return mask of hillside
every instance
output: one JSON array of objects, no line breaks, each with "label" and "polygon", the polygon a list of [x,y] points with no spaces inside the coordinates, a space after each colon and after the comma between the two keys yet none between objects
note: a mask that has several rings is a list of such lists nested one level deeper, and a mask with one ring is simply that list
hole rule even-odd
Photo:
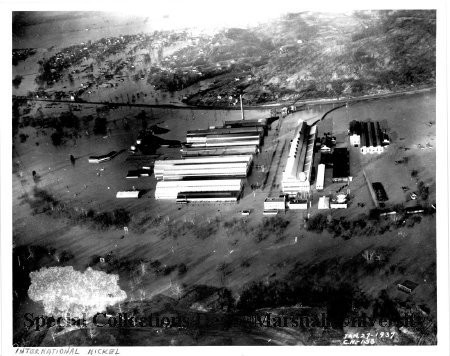
[{"label": "hillside", "polygon": [[[123,102],[126,95],[128,103],[184,102],[192,105],[233,106],[238,105],[239,95],[243,94],[244,104],[249,105],[315,98],[334,98],[393,92],[413,87],[434,86],[436,77],[436,12],[425,10],[398,10],[394,11],[361,11],[339,14],[305,12],[285,15],[273,21],[251,28],[230,28],[207,33],[190,30],[155,31],[151,33],[136,32],[139,26],[129,35],[122,33],[126,30],[119,26],[113,30],[121,35],[83,42],[87,18],[72,20],[69,32],[78,34],[68,47],[57,41],[50,52],[46,49],[34,57],[36,68],[33,73],[25,60],[40,44],[16,50],[13,54],[14,72],[14,93],[25,95],[24,89],[50,98],[57,92],[86,101],[105,100],[96,94],[92,97],[93,89],[112,87],[101,91],[117,102]],[[16,31],[24,23],[35,23],[37,19],[18,14],[14,20]],[[56,31],[60,28],[51,21],[43,30]],[[133,100],[133,95],[140,91],[142,96]],[[29,75],[39,73],[35,80]],[[24,77],[28,83],[20,84]],[[143,85],[135,84],[144,79]]]},{"label": "hillside", "polygon": [[[356,12],[342,15],[309,13],[290,14],[269,24],[251,29],[230,29],[217,34],[205,44],[196,47],[196,59],[201,58],[212,67],[228,67],[230,75],[219,77],[210,88],[189,98],[190,103],[204,104],[225,103],[228,98],[242,92],[247,103],[251,104],[279,100],[290,100],[310,98],[352,96],[396,90],[407,86],[430,85],[435,84],[435,39],[436,19],[434,11],[377,11],[373,12]],[[181,58],[192,56],[192,47],[180,49],[174,56]]]}]

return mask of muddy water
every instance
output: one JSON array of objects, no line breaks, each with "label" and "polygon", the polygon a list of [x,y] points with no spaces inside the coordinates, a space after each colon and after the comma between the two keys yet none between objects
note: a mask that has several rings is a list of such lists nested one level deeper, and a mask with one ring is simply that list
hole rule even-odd
[{"label": "muddy water", "polygon": [[[133,34],[152,31],[151,27],[144,17],[131,16],[126,18],[110,13],[92,13],[86,12],[82,17],[78,17],[76,13],[64,18],[54,17],[48,21],[21,27],[21,33],[13,37],[13,48],[49,48],[54,46],[60,48],[89,41],[95,41],[104,37],[108,37]],[[48,12],[43,12],[42,18],[52,15]]]}]

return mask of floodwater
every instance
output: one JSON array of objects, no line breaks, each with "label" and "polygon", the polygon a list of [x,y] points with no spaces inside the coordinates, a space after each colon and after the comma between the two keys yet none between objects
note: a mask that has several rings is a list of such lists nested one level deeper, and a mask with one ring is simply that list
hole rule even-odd
[{"label": "floodwater", "polygon": [[31,24],[20,27],[20,33],[13,36],[13,48],[40,48],[47,49],[53,47],[62,48],[88,41],[95,41],[105,37],[116,37],[122,35],[128,35],[153,31],[145,17],[132,16],[124,17],[117,14],[110,13],[88,12],[81,13],[62,14],[58,16],[51,12],[41,12],[38,20]]}]

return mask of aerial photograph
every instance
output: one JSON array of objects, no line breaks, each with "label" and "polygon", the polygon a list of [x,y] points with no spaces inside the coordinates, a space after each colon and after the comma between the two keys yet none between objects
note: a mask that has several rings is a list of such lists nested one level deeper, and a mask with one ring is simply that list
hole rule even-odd
[{"label": "aerial photograph", "polygon": [[12,244],[12,326],[12,340],[3,340],[16,348],[102,347],[113,348],[140,346],[367,346],[438,345],[438,313],[436,193],[436,47],[437,10],[406,10],[280,11],[250,23],[222,22],[215,26],[192,26],[177,19],[188,16],[168,12],[155,15],[110,12],[104,11],[11,11],[12,25],[12,133],[12,173]]}]

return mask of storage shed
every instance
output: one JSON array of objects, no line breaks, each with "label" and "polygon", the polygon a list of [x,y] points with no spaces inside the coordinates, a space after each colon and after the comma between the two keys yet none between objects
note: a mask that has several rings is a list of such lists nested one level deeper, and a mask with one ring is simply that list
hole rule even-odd
[{"label": "storage shed", "polygon": [[264,211],[269,210],[285,211],[286,207],[286,200],[284,196],[282,197],[269,197],[265,199],[264,204]]},{"label": "storage shed", "polygon": [[318,207],[319,210],[323,210],[328,209],[330,208],[330,204],[329,197],[323,196],[319,198]]},{"label": "storage shed", "polygon": [[319,164],[318,167],[317,175],[316,180],[316,190],[318,190],[319,191],[324,189],[325,170],[325,164]]},{"label": "storage shed", "polygon": [[141,192],[138,190],[135,190],[131,191],[121,191],[117,192],[116,197],[117,198],[139,198]]}]

